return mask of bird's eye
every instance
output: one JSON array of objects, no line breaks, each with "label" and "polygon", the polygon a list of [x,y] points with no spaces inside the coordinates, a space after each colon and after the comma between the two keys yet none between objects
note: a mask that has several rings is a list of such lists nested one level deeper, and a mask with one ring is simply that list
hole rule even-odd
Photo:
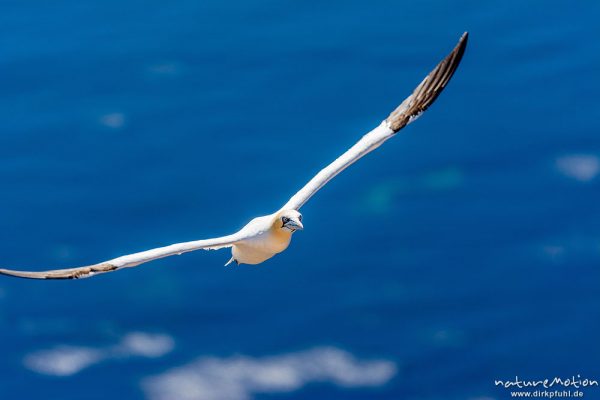
[{"label": "bird's eye", "polygon": [[302,215],[299,215],[298,218],[301,223],[302,221]]},{"label": "bird's eye", "polygon": [[285,224],[289,222],[291,220],[287,217],[282,217],[282,222]]}]

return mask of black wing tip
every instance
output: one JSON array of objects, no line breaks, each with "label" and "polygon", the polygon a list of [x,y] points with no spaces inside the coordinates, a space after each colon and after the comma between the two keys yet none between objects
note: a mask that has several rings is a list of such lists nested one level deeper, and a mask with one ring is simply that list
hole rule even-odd
[{"label": "black wing tip", "polygon": [[0,269],[0,275],[29,279],[46,280],[57,280],[78,279],[90,277],[99,274],[113,271],[119,269],[118,267],[108,262],[82,267],[58,270],[34,272],[35,271],[23,271],[4,269]]},{"label": "black wing tip", "polygon": [[4,269],[0,269],[0,274],[2,275],[20,278],[31,279],[47,279],[47,278],[44,274],[40,273],[25,271],[21,271]]},{"label": "black wing tip", "polygon": [[467,46],[469,36],[469,32],[465,31],[460,38],[458,43],[453,51],[454,53],[455,51],[459,54],[456,55],[458,56],[457,65],[458,67],[458,64],[462,58]]},{"label": "black wing tip", "polygon": [[410,96],[406,99],[390,114],[386,120],[390,129],[396,132],[414,120],[432,104],[443,90],[454,74],[460,63],[466,49],[469,33],[465,31],[454,48],[427,76],[417,87]]}]

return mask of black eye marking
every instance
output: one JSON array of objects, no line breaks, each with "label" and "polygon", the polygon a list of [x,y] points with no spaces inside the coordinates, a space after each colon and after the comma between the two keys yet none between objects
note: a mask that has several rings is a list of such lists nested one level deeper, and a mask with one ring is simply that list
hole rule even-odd
[{"label": "black eye marking", "polygon": [[285,224],[289,222],[290,220],[290,218],[284,216],[283,218],[282,216],[282,220],[283,224]]},{"label": "black eye marking", "polygon": [[300,216],[298,218],[301,223],[302,221],[302,215],[298,215]]}]

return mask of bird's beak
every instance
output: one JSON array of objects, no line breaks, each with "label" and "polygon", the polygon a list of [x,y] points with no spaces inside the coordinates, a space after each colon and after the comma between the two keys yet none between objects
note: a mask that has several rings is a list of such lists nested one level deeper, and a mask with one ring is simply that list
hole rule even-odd
[{"label": "bird's beak", "polygon": [[291,230],[292,232],[296,230],[303,230],[303,226],[301,222],[299,220],[291,219],[286,223],[283,226]]}]

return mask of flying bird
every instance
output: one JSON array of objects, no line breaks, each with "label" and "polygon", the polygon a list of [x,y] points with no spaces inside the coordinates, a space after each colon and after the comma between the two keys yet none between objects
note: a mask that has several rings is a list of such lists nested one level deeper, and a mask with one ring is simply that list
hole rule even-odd
[{"label": "flying bird", "polygon": [[186,242],[180,243],[123,256],[96,264],[81,267],[37,272],[0,269],[1,274],[30,279],[72,279],[83,278],[136,266],[158,259],[201,249],[212,250],[231,248],[232,256],[225,266],[231,263],[242,264],[259,264],[284,251],[289,246],[293,233],[303,229],[302,216],[298,210],[319,190],[342,171],[378,147],[420,116],[435,100],[449,82],[460,62],[467,44],[468,34],[465,32],[453,50],[436,66],[404,101],[377,127],[365,135],[355,144],[338,158],[318,173],[279,210],[271,214],[253,219],[237,232],[230,235],[211,239]]}]

